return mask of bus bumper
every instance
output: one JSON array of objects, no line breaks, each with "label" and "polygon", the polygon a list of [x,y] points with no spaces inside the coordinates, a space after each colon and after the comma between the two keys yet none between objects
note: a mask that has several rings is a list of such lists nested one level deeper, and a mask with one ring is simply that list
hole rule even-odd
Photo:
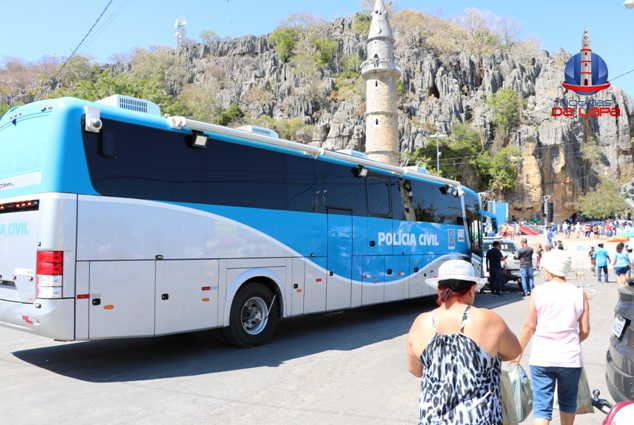
[{"label": "bus bumper", "polygon": [[75,299],[57,299],[53,300],[38,300],[34,303],[30,304],[8,301],[4,300],[0,302],[0,326],[9,328],[57,340],[66,341],[70,341],[75,339],[74,307],[75,303]]}]

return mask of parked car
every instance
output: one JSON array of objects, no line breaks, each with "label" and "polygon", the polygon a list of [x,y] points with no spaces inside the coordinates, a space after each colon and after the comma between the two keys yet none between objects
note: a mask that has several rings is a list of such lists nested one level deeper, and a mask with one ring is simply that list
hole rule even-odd
[{"label": "parked car", "polygon": [[[519,249],[518,245],[516,245],[515,241],[509,239],[485,238],[483,245],[483,256],[492,247],[492,243],[496,240],[500,242],[500,249],[507,258],[505,261],[504,276],[505,285],[510,281],[514,281],[518,284],[520,291],[522,290],[519,260],[514,258],[514,255]],[[536,268],[536,255],[534,252],[533,259],[533,264],[534,276],[539,274],[539,272]],[[488,272],[485,272],[485,277],[488,277]],[[487,283],[483,289],[487,289],[488,285]]]},{"label": "parked car", "polygon": [[618,289],[619,299],[614,309],[615,315],[612,325],[612,333],[609,348],[606,354],[607,359],[606,372],[606,381],[609,392],[615,402],[629,401],[634,399],[634,346],[634,278],[627,279],[628,284]]}]

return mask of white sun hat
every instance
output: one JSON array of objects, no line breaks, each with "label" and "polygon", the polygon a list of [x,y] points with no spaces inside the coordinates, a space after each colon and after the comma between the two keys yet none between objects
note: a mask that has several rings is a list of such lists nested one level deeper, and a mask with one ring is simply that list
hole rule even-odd
[{"label": "white sun hat", "polygon": [[457,280],[472,282],[476,284],[479,290],[483,287],[486,281],[486,278],[480,278],[476,277],[474,268],[470,263],[464,260],[459,260],[455,259],[453,260],[449,260],[440,265],[438,272],[438,277],[425,279],[426,284],[437,290],[439,281],[448,280],[452,279]]},{"label": "white sun hat", "polygon": [[564,277],[570,271],[571,267],[572,260],[569,254],[562,250],[558,249],[554,249],[544,254],[544,255],[540,263],[541,268],[545,269],[552,274],[557,276]]}]

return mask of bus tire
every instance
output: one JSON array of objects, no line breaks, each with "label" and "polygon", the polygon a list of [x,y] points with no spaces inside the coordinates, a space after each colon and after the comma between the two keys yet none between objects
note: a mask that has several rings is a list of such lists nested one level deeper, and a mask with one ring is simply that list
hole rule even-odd
[{"label": "bus tire", "polygon": [[245,348],[257,346],[267,342],[273,334],[276,327],[278,315],[278,303],[274,302],[274,298],[271,292],[265,285],[258,283],[248,284],[238,292],[232,303],[230,314],[230,323],[228,327],[221,328],[221,332],[223,336],[230,344]]}]

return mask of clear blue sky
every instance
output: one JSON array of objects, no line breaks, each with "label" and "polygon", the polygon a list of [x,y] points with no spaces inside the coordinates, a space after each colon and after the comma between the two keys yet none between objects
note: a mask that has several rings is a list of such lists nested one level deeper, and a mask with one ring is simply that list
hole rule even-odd
[{"label": "clear blue sky", "polygon": [[[199,40],[200,33],[205,30],[212,30],[221,37],[237,37],[251,34],[258,35],[270,33],[284,20],[293,13],[309,13],[328,20],[340,17],[348,17],[360,10],[360,0],[171,0],[113,0],[108,9],[79,50],[80,54],[91,55],[100,63],[105,63],[116,53],[130,53],[134,47],[147,48],[153,45],[175,46],[175,20],[181,14],[186,17],[188,38]],[[549,0],[394,0],[396,9],[412,9],[437,15],[446,19],[462,14],[467,7],[490,11],[498,16],[516,19],[524,32],[540,39],[545,49],[554,54],[560,47],[572,52],[578,51],[584,27],[588,28],[592,42],[592,49],[606,61],[609,71],[609,79],[612,84],[623,88],[634,97],[634,72],[618,78],[622,74],[634,69],[634,10],[625,9],[622,0],[589,1]],[[34,62],[47,55],[68,56],[82,40],[110,0],[65,0],[61,1],[41,0],[16,1],[12,0],[0,0],[2,39],[0,46],[0,59],[11,57]]]}]

